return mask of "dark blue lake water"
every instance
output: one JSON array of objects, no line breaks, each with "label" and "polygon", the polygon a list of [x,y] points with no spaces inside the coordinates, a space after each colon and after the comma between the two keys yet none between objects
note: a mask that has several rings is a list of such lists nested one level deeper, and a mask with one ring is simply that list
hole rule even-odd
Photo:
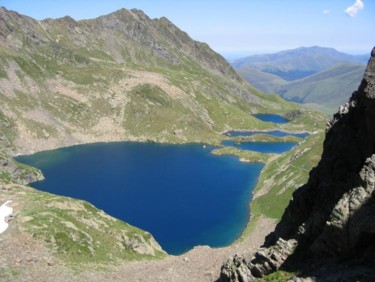
[{"label": "dark blue lake water", "polygon": [[237,158],[229,156],[215,156],[210,153],[211,147],[204,148],[200,145],[168,145],[144,143],[121,142],[123,143],[102,143],[76,146],[38,153],[33,155],[17,157],[18,161],[34,166],[42,170],[46,180],[32,184],[36,189],[88,201],[109,214],[152,233],[164,250],[171,254],[180,254],[198,245],[209,245],[213,247],[225,246],[231,243],[241,234],[249,219],[249,203],[252,191],[263,165],[257,164],[241,163]]},{"label": "dark blue lake water", "polygon": [[288,120],[283,117],[279,115],[273,114],[255,114],[252,116],[254,116],[259,119],[266,122],[270,122],[280,124],[284,124],[289,122],[289,120]]},{"label": "dark blue lake water", "polygon": [[222,142],[223,145],[228,146],[235,147],[243,150],[247,150],[259,152],[264,153],[282,153],[287,151],[293,148],[297,143],[293,142],[244,142],[238,143],[234,141],[230,140],[226,140]]},{"label": "dark blue lake water", "polygon": [[300,133],[290,133],[282,131],[276,130],[272,130],[274,131],[229,131],[225,133],[225,135],[234,137],[243,136],[250,136],[258,134],[263,134],[270,135],[278,137],[282,137],[287,136],[289,135],[294,136],[301,138],[306,138],[310,134],[306,132]]}]

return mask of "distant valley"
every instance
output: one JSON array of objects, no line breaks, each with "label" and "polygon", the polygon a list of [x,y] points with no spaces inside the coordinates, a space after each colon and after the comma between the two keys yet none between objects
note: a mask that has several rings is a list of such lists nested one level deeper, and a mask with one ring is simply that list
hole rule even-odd
[{"label": "distant valley", "polygon": [[363,76],[369,55],[359,55],[355,56],[339,52],[335,49],[319,47],[305,47],[279,52],[274,54],[256,55],[235,60],[231,63],[236,70],[250,83],[255,87],[267,93],[275,93],[288,100],[300,103],[309,104],[315,104],[321,109],[327,112],[331,113],[337,110],[338,106],[346,102],[350,96],[357,88]]}]

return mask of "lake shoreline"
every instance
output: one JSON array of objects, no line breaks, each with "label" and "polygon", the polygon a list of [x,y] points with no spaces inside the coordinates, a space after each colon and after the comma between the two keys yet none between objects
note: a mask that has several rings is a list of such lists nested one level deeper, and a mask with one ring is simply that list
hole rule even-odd
[{"label": "lake shoreline", "polygon": [[[24,156],[33,154],[39,152],[75,146],[91,144],[100,143],[106,144],[107,143],[135,142],[136,143],[154,143],[170,145],[175,145],[200,144],[203,146],[209,145],[215,146],[219,145],[216,142],[208,143],[188,141],[174,142],[171,140],[164,140],[161,143],[160,140],[152,140],[146,137],[126,137],[128,138],[123,138],[104,140],[98,140],[94,139],[89,142],[75,142],[72,144],[67,144],[63,146],[52,146],[47,150],[42,150],[30,151],[25,154],[16,153],[16,157],[22,155]],[[251,132],[255,131],[259,132],[263,132],[265,133],[271,130],[245,130],[233,129],[229,129],[223,132],[234,131],[234,130],[239,131],[244,131]],[[309,131],[300,131],[284,130],[277,128],[273,130],[277,130],[289,133],[305,133]],[[233,244],[239,240],[243,235],[246,229],[246,227],[232,243],[227,246],[229,246]],[[267,165],[268,161],[259,161],[265,164],[262,170],[263,171]],[[235,155],[240,161],[244,161],[239,155]],[[252,198],[248,203],[249,206],[251,206]],[[250,216],[247,225],[251,224],[250,223],[251,219]],[[226,139],[221,133],[222,139]],[[249,161],[255,163],[257,161]],[[210,153],[212,154],[213,149]],[[252,196],[254,193],[252,191]]]},{"label": "lake shoreline", "polygon": [[[9,198],[13,200],[15,212],[21,212],[21,216],[17,216],[14,221],[11,221],[9,229],[3,235],[0,245],[2,250],[4,250],[2,259],[12,265],[18,267],[18,277],[28,277],[28,280],[38,281],[42,276],[48,280],[55,279],[60,281],[62,273],[65,281],[118,281],[120,277],[125,278],[130,281],[175,281],[188,282],[193,281],[212,282],[219,278],[221,265],[229,258],[239,253],[250,255],[264,243],[264,237],[274,229],[276,223],[273,219],[261,218],[256,223],[256,231],[241,240],[224,247],[214,248],[202,245],[197,246],[182,255],[168,255],[160,259],[126,260],[119,260],[114,262],[91,264],[86,264],[82,267],[68,264],[57,257],[55,253],[42,242],[24,231],[20,233],[19,228],[21,224],[22,212],[28,205],[21,193],[13,192],[9,186],[7,192],[0,195],[0,202]],[[26,186],[15,185],[23,189],[34,189]]]},{"label": "lake shoreline", "polygon": [[[230,156],[217,157],[211,153],[213,147],[202,144],[171,144],[128,142],[96,143],[69,147],[51,151],[45,151],[34,155],[17,157],[17,161],[41,169],[47,180],[30,185],[44,192],[85,200],[121,220],[151,233],[168,253],[176,254],[183,253],[197,245],[208,245],[216,247],[229,245],[239,237],[248,222],[249,213],[248,208],[251,191],[255,187],[263,165],[257,163],[245,164],[238,159]],[[211,201],[215,205],[227,207],[218,211],[212,208],[208,210],[206,204]],[[175,227],[170,231],[165,225],[166,221]],[[189,233],[189,240],[179,239]],[[139,206],[149,207],[140,213]],[[69,179],[71,184],[67,187],[64,179]],[[112,187],[104,190],[100,187]],[[105,191],[104,196],[101,191]],[[191,206],[195,207],[192,211]]]}]

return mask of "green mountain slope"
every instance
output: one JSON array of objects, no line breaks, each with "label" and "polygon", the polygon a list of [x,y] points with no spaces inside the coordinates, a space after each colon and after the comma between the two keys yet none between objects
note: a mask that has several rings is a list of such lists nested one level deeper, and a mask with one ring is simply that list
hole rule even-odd
[{"label": "green mountain slope", "polygon": [[281,86],[288,83],[287,81],[276,75],[261,71],[249,65],[239,66],[241,67],[236,68],[237,72],[247,81],[252,85],[258,89],[266,93],[276,93],[276,90]]},{"label": "green mountain slope", "polygon": [[285,51],[268,55],[261,55],[253,56],[241,59],[233,63],[238,73],[250,83],[262,91],[269,93],[276,93],[287,100],[302,103],[308,104],[312,107],[331,113],[335,111],[339,105],[346,102],[350,95],[357,87],[361,81],[365,68],[365,64],[369,58],[365,55],[361,56],[354,56],[339,52],[331,48],[313,47],[307,48],[303,47],[297,49]]},{"label": "green mountain slope", "polygon": [[28,152],[87,142],[128,140],[150,140],[162,142],[217,142],[221,132],[230,128],[269,128],[273,126],[258,120],[249,113],[278,111],[281,115],[298,107],[273,97],[267,97],[245,82],[222,57],[211,50],[207,44],[196,42],[165,18],[151,20],[142,11],[125,9],[91,20],[76,21],[69,17],[39,21],[0,8],[0,72],[1,78],[0,91],[1,115],[8,120],[9,128],[3,128],[5,138],[16,147],[17,152]]},{"label": "green mountain slope", "polygon": [[347,62],[366,64],[369,56],[365,55],[355,56],[339,52],[332,48],[328,48],[315,46],[313,47],[302,47],[295,49],[283,51],[273,54],[257,55],[251,56],[234,61],[232,64],[236,69],[247,66],[250,66],[260,71],[276,75],[287,81],[291,81],[303,78],[311,75],[323,70],[334,66],[340,63]]},{"label": "green mountain slope", "polygon": [[351,95],[357,88],[363,76],[365,69],[365,65],[359,64],[353,64],[347,63],[338,65],[330,69],[323,71],[304,79],[295,81],[292,82],[279,87],[277,91],[283,98],[302,103],[315,103],[336,111],[338,105],[346,103]]}]

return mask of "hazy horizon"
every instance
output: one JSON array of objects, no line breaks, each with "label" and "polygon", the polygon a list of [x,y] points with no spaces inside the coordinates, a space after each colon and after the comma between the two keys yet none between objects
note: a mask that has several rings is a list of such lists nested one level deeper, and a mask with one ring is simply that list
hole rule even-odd
[{"label": "hazy horizon", "polygon": [[42,0],[27,1],[17,0],[0,0],[0,6],[34,18],[40,20],[47,18],[58,18],[68,15],[77,20],[95,18],[115,11],[122,8],[131,9],[135,8],[143,11],[151,18],[166,17],[182,30],[186,32],[195,40],[207,43],[212,49],[221,54],[227,59],[231,59],[258,54],[265,54],[302,47],[318,46],[333,48],[341,52],[356,55],[369,54],[375,43],[375,34],[372,29],[375,24],[375,1],[363,0],[330,0],[304,1],[250,0],[216,1],[214,2],[193,0],[186,2],[180,2],[169,0],[161,0],[157,1],[149,0],[138,1],[134,0],[126,1],[110,0],[106,1],[90,0],[54,2]]}]

